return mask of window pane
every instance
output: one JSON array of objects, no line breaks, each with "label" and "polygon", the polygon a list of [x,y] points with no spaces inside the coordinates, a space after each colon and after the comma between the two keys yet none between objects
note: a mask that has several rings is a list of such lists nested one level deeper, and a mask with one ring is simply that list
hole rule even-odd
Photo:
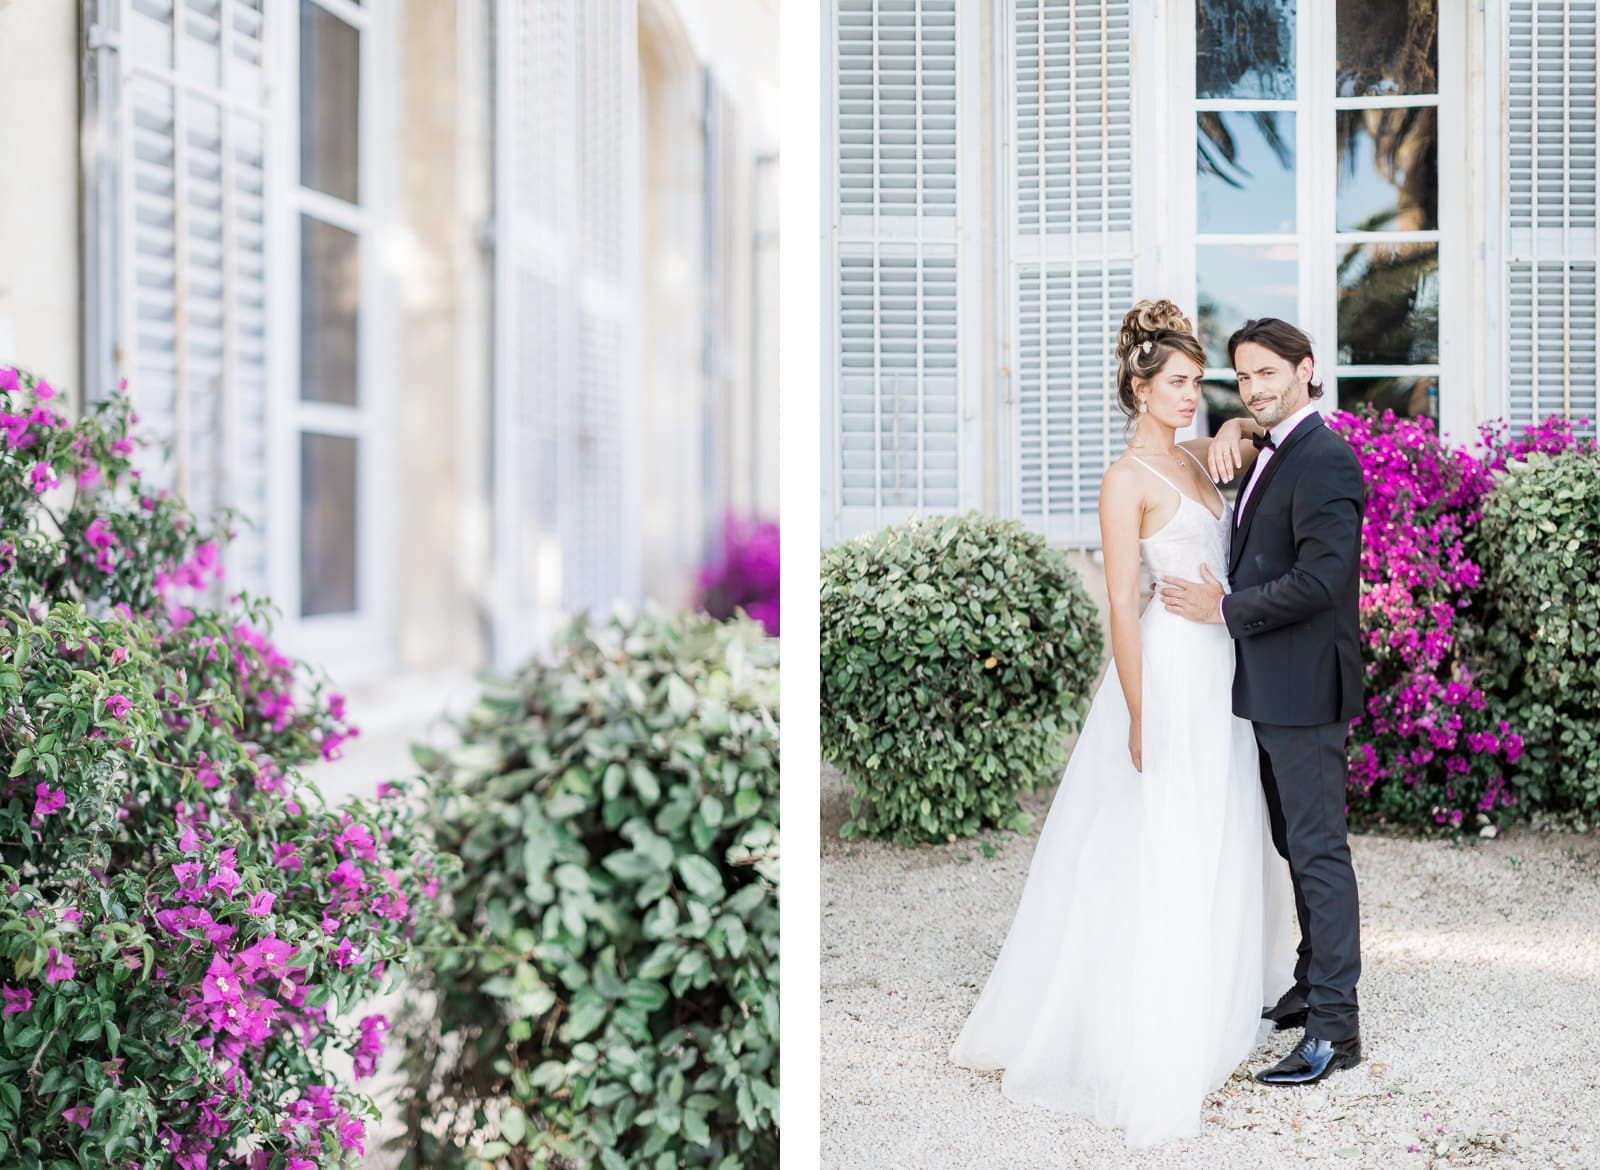
[{"label": "window pane", "polygon": [[1207,354],[1208,368],[1228,368],[1226,344],[1228,337],[1249,319],[1271,316],[1293,321],[1298,314],[1298,268],[1296,250],[1292,244],[1275,245],[1200,245],[1196,251],[1198,299],[1196,325]]},{"label": "window pane", "polygon": [[1207,421],[1206,434],[1214,435],[1223,422],[1236,417],[1248,417],[1248,412],[1244,406],[1235,381],[1207,380],[1202,383],[1203,405]]},{"label": "window pane", "polygon": [[1434,243],[1345,245],[1338,266],[1338,348],[1340,364],[1433,364],[1439,360],[1439,282],[1438,245]]},{"label": "window pane", "polygon": [[359,240],[354,234],[302,214],[301,221],[301,398],[309,401],[356,405],[359,322]]},{"label": "window pane", "polygon": [[1293,113],[1262,111],[1258,112],[1203,112],[1198,115],[1197,150],[1198,231],[1203,232],[1294,232],[1296,220],[1295,143]]},{"label": "window pane", "polygon": [[1438,417],[1438,401],[1437,378],[1430,376],[1357,377],[1341,375],[1337,383],[1338,403],[1341,409],[1356,410],[1363,404],[1369,404],[1380,413],[1387,409],[1405,417]]},{"label": "window pane", "polygon": [[1435,0],[1337,0],[1337,35],[1336,94],[1346,97],[1438,93],[1438,22]]},{"label": "window pane", "polygon": [[304,433],[301,437],[300,615],[305,616],[353,612],[357,607],[358,513],[357,509],[358,441],[354,437]]},{"label": "window pane", "polygon": [[359,31],[309,0],[301,0],[300,102],[301,183],[306,186],[353,203],[358,201],[359,128],[358,103],[359,79]]},{"label": "window pane", "polygon": [[1337,225],[1340,230],[1437,230],[1438,195],[1438,110],[1432,107],[1337,111],[1336,116],[1338,158]]},{"label": "window pane", "polygon": [[1196,7],[1196,93],[1199,98],[1233,99],[1254,98],[1286,100],[1295,98],[1295,0],[1198,0]]}]

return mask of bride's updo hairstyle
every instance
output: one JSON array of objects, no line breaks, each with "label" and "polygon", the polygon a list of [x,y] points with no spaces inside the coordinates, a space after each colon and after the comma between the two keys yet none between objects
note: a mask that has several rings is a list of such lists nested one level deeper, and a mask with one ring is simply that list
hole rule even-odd
[{"label": "bride's updo hairstyle", "polygon": [[1117,339],[1117,399],[1120,407],[1129,420],[1130,429],[1139,416],[1138,402],[1132,385],[1135,378],[1150,379],[1159,373],[1173,352],[1183,353],[1203,370],[1206,365],[1205,353],[1197,339],[1190,321],[1171,300],[1141,300],[1125,316]]}]

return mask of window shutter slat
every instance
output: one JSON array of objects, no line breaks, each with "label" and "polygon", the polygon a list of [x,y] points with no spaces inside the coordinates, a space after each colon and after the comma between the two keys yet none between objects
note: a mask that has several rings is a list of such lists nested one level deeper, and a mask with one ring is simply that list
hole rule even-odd
[{"label": "window shutter slat", "polygon": [[1129,0],[1015,0],[1008,64],[1014,97],[1011,250],[1014,405],[1013,438],[1014,495],[1021,518],[1054,542],[1087,545],[1099,542],[1097,507],[1100,480],[1120,441],[1122,419],[1114,398],[1116,328],[1133,300],[1133,75]]},{"label": "window shutter slat", "polygon": [[1552,414],[1589,417],[1591,433],[1600,408],[1596,387],[1597,271],[1596,137],[1597,6],[1594,0],[1510,0],[1506,31],[1506,181],[1507,413],[1513,425],[1530,425]]}]

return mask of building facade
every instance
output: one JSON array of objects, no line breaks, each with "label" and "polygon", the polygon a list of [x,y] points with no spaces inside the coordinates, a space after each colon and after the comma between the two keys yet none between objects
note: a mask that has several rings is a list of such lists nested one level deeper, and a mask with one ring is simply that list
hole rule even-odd
[{"label": "building facade", "polygon": [[1114,339],[1123,314],[1140,297],[1170,296],[1192,316],[1209,355],[1203,429],[1238,411],[1225,338],[1248,317],[1283,316],[1311,333],[1328,410],[1370,404],[1435,417],[1447,437],[1470,439],[1485,419],[1528,423],[1554,412],[1596,418],[1596,3],[1572,0],[831,0],[824,5],[824,354],[823,542],[832,543],[916,513],[978,508],[1017,518],[1063,546],[1096,547],[1098,482],[1123,443],[1123,419],[1114,402]]},{"label": "building facade", "polygon": [[404,768],[404,740],[429,716],[469,694],[478,669],[511,667],[543,645],[565,613],[651,599],[687,604],[695,570],[715,549],[723,511],[775,515],[776,4],[670,0],[19,0],[0,9],[0,61],[8,80],[0,143],[26,183],[7,183],[0,209],[0,355],[96,396],[125,378],[146,431],[170,451],[149,461],[147,480],[182,492],[200,512],[232,505],[248,519],[229,555],[227,584],[270,594],[282,612],[279,643],[333,672],[365,732],[342,776]]}]

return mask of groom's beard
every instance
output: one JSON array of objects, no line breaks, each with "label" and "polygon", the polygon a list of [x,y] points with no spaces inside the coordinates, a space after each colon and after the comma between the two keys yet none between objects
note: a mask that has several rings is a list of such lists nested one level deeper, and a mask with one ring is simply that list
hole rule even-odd
[{"label": "groom's beard", "polygon": [[1286,396],[1279,396],[1259,408],[1250,406],[1247,402],[1246,407],[1257,424],[1269,429],[1279,423],[1291,413]]}]

